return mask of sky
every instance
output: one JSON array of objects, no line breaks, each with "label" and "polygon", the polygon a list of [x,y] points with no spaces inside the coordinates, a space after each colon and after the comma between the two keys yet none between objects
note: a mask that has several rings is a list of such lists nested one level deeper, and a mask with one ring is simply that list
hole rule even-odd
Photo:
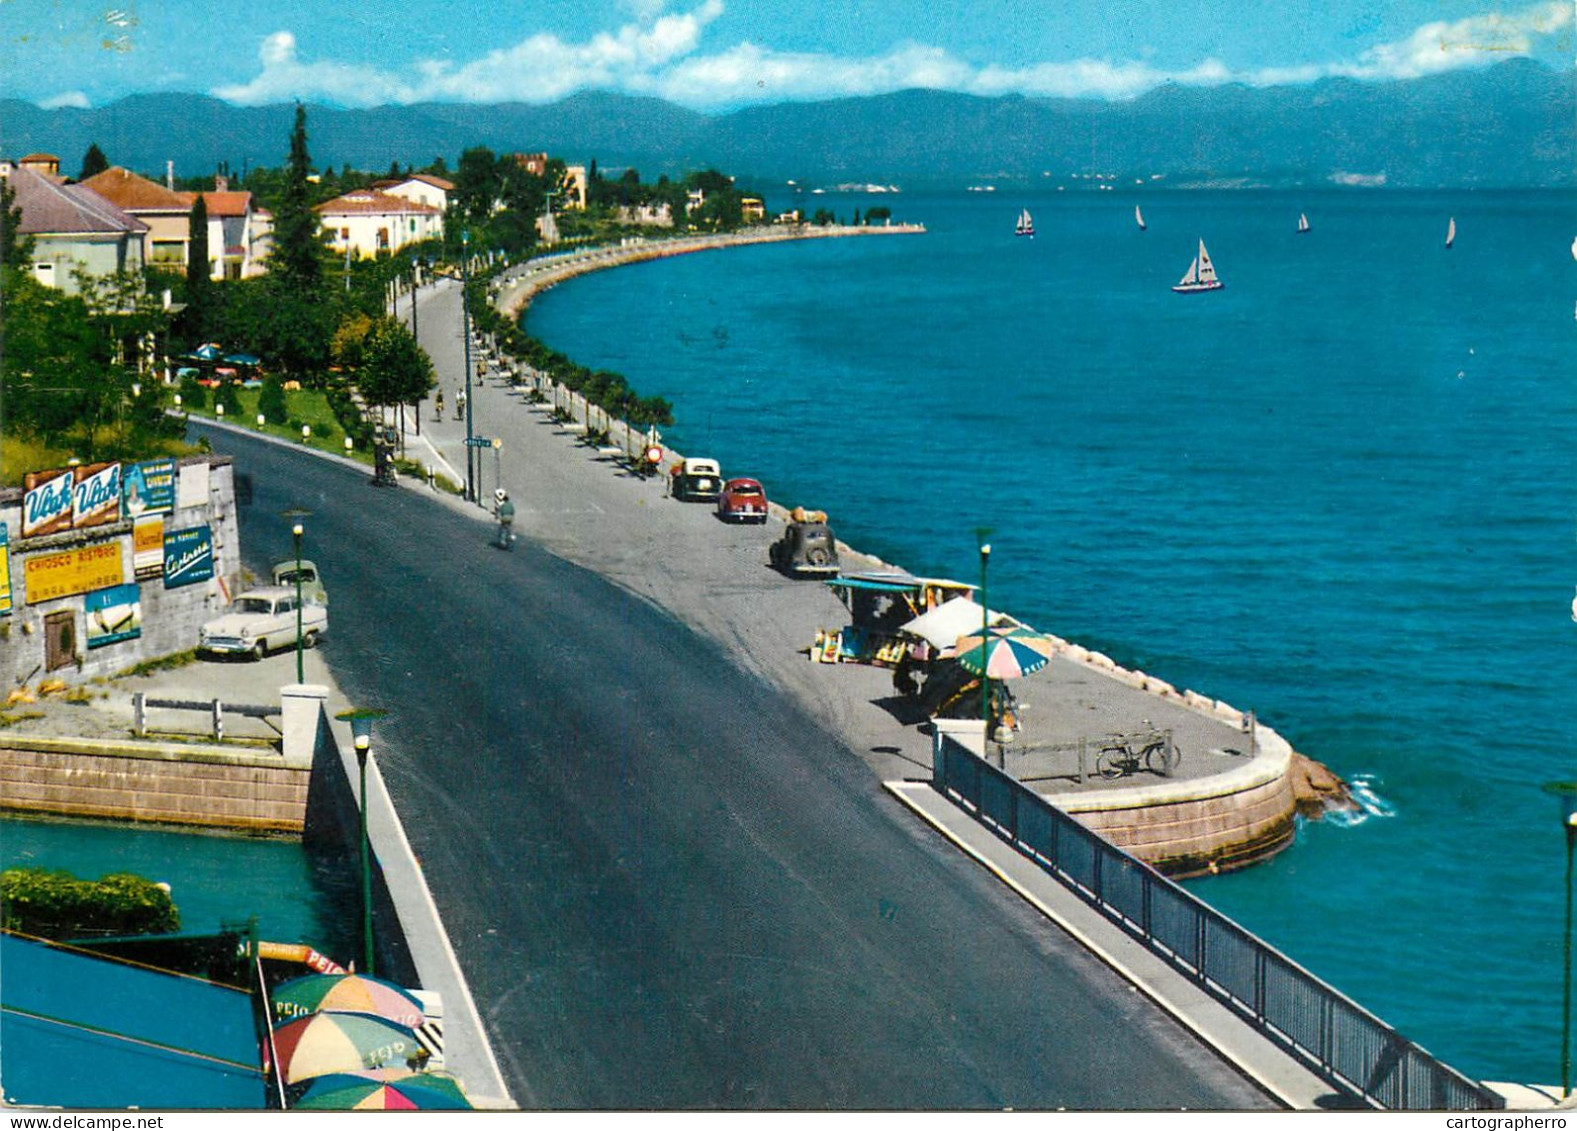
[{"label": "sky", "polygon": [[917,0],[495,0],[488,4],[442,0],[0,0],[0,94],[49,107],[103,105],[132,93],[202,92],[242,106],[300,101],[347,107],[427,102],[551,102],[587,88],[658,97],[701,111],[718,112],[753,104],[826,99],[921,87],[979,94],[1124,99],[1168,81],[1198,85],[1238,82],[1258,86],[1308,83],[1329,75],[1384,81],[1480,67],[1521,55],[1567,69],[1574,56],[1574,0],[1390,0]]}]

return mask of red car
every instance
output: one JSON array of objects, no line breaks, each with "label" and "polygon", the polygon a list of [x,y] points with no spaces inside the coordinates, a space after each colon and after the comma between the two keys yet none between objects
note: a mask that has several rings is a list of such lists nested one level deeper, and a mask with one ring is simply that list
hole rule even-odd
[{"label": "red car", "polygon": [[734,478],[726,482],[717,502],[717,514],[722,521],[764,524],[768,517],[768,501],[762,485],[758,481],[748,478]]}]

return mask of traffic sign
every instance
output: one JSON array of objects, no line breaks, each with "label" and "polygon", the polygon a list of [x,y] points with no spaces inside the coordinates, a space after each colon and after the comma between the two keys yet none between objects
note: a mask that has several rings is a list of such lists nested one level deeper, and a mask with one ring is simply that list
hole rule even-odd
[{"label": "traffic sign", "polygon": [[468,437],[465,441],[466,446],[482,448],[493,446],[494,441],[490,438],[473,436],[475,437]]}]

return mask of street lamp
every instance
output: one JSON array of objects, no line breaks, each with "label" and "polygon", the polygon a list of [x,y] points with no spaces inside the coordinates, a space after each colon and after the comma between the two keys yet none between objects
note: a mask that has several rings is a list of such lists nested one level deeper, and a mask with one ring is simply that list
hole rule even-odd
[{"label": "street lamp", "polygon": [[992,546],[984,540],[991,531],[981,528],[978,532],[981,570],[981,584],[980,591],[982,610],[982,665],[981,678],[983,727],[982,758],[986,757],[990,735],[990,704],[989,700],[990,686],[988,667],[990,657],[989,640],[989,606],[987,596],[987,569]]},{"label": "street lamp", "polygon": [[296,664],[297,684],[304,683],[302,588],[302,561],[301,548],[304,529],[299,519],[310,516],[312,512],[299,508],[292,508],[281,513],[283,517],[296,519],[292,527],[295,551],[296,621]]},{"label": "street lamp", "polygon": [[361,876],[363,934],[363,961],[366,975],[375,975],[371,896],[370,846],[367,828],[367,797],[366,793],[367,767],[371,746],[371,731],[373,722],[387,713],[383,709],[355,709],[338,714],[336,718],[350,723],[359,772],[358,806],[359,812],[359,849]]},{"label": "street lamp", "polygon": [[469,283],[469,231],[462,231],[462,335],[464,346],[465,387],[466,395],[466,498],[473,502],[479,502],[474,484],[473,468],[476,456],[472,445],[473,429],[473,418],[471,328],[468,305]]},{"label": "street lamp", "polygon": [[1573,893],[1573,875],[1574,851],[1577,847],[1577,782],[1553,782],[1543,785],[1544,791],[1557,797],[1560,803],[1566,843],[1565,906],[1563,959],[1563,996],[1562,1019],[1561,1074],[1562,1097],[1571,1095],[1571,1060],[1570,1056],[1571,1034]]}]

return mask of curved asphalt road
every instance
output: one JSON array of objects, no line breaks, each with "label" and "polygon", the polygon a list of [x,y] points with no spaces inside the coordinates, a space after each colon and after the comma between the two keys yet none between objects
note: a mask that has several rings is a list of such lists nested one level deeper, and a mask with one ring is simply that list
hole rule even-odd
[{"label": "curved asphalt road", "polygon": [[255,502],[240,510],[246,553],[254,568],[292,553],[285,507],[308,508],[308,546],[334,593],[326,657],[351,702],[390,710],[379,737],[381,768],[423,867],[515,1098],[524,1107],[564,1109],[1265,1108],[1265,1097],[1115,975],[897,806],[859,761],[801,710],[664,612],[522,539],[511,554],[490,548],[487,527],[410,489],[374,490],[364,474],[230,434],[212,434],[214,445],[254,480]]}]

